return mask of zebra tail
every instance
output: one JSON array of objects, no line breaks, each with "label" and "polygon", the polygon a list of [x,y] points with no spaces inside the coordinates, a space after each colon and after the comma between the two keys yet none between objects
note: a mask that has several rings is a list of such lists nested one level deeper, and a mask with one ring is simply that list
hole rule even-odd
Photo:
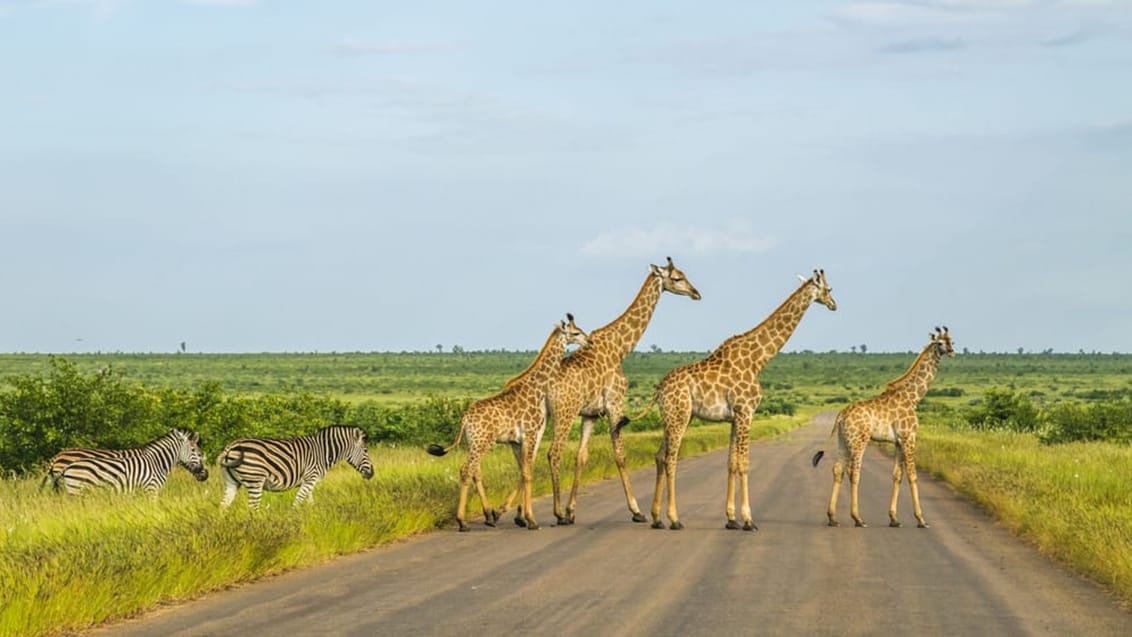
[{"label": "zebra tail", "polygon": [[444,456],[453,448],[457,446],[464,432],[466,423],[465,419],[461,418],[460,426],[453,442],[449,447],[443,447],[438,444],[431,444],[427,447],[427,451],[430,455],[439,456]]},{"label": "zebra tail", "polygon": [[223,454],[223,457],[220,457],[216,460],[221,467],[229,469],[237,467],[243,464],[245,455],[243,450],[235,450],[239,455],[233,460],[227,460],[227,453]]}]

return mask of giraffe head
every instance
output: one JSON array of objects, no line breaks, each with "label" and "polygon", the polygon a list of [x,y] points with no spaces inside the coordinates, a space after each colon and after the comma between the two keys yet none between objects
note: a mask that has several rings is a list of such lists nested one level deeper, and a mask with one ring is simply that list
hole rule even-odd
[{"label": "giraffe head", "polygon": [[651,275],[659,277],[662,282],[662,289],[669,292],[680,295],[688,296],[694,300],[699,300],[701,295],[685,276],[684,272],[676,268],[671,257],[667,257],[667,266],[658,266],[650,264]]},{"label": "giraffe head", "polygon": [[812,296],[812,302],[818,302],[825,306],[832,311],[836,311],[838,305],[831,295],[832,289],[829,285],[824,273],[824,269],[815,269],[811,277],[808,279],[800,275],[798,275],[804,286],[809,286]]},{"label": "giraffe head", "polygon": [[567,313],[567,321],[560,321],[558,328],[560,336],[565,340],[566,345],[575,345],[584,346],[589,344],[589,335],[575,324],[573,314]]},{"label": "giraffe head", "polygon": [[931,344],[940,356],[946,355],[950,357],[954,357],[955,353],[952,340],[949,333],[948,329],[945,325],[943,328],[935,327],[935,333],[930,333]]}]

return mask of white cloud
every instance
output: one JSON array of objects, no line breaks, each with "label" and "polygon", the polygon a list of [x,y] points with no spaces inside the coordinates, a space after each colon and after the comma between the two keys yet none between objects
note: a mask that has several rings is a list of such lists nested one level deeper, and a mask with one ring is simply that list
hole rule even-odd
[{"label": "white cloud", "polygon": [[774,246],[773,238],[757,234],[750,224],[741,220],[734,220],[721,227],[702,227],[669,223],[662,223],[651,227],[632,226],[618,228],[601,233],[583,245],[581,251],[584,256],[602,258],[613,257],[638,258],[667,253],[702,255],[722,253],[757,253],[766,252]]}]

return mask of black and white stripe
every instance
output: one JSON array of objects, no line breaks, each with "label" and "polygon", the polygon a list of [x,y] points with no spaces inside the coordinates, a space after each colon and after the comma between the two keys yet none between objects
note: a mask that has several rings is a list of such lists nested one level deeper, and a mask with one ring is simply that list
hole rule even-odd
[{"label": "black and white stripe", "polygon": [[165,483],[174,466],[181,464],[200,481],[206,480],[208,475],[200,445],[200,435],[187,430],[173,429],[168,433],[138,448],[118,449],[67,449],[53,456],[46,480],[50,480],[57,491],[61,487],[72,495],[92,487],[109,486],[118,491],[131,491],[139,487],[154,495]]},{"label": "black and white stripe", "polygon": [[313,434],[287,439],[251,438],[237,440],[229,444],[218,457],[225,482],[225,492],[221,507],[229,506],[241,485],[247,487],[249,504],[253,508],[258,508],[264,490],[283,491],[299,487],[293,504],[298,504],[309,497],[315,485],[326,473],[329,468],[341,460],[347,461],[366,479],[372,478],[374,471],[368,455],[365,432],[358,427],[337,425],[324,428]]}]

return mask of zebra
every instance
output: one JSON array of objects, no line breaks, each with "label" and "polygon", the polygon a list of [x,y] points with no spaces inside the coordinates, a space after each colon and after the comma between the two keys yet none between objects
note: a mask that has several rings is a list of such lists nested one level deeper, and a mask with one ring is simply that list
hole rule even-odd
[{"label": "zebra", "polygon": [[294,502],[295,507],[310,497],[316,483],[323,478],[329,468],[341,460],[346,460],[367,480],[373,477],[374,469],[368,454],[365,431],[355,426],[334,425],[326,427],[312,434],[288,439],[246,438],[230,442],[217,458],[225,481],[225,492],[221,504],[221,508],[228,508],[241,485],[247,488],[249,506],[254,509],[259,507],[263,491],[283,491],[299,487]]},{"label": "zebra", "polygon": [[208,475],[200,445],[200,436],[195,432],[174,428],[166,434],[137,448],[119,449],[93,449],[71,448],[60,452],[52,458],[48,473],[41,486],[49,480],[57,491],[62,487],[68,494],[76,495],[89,487],[109,486],[118,491],[131,491],[138,487],[153,496],[162,488],[175,465],[180,463],[199,481],[207,481]]}]

